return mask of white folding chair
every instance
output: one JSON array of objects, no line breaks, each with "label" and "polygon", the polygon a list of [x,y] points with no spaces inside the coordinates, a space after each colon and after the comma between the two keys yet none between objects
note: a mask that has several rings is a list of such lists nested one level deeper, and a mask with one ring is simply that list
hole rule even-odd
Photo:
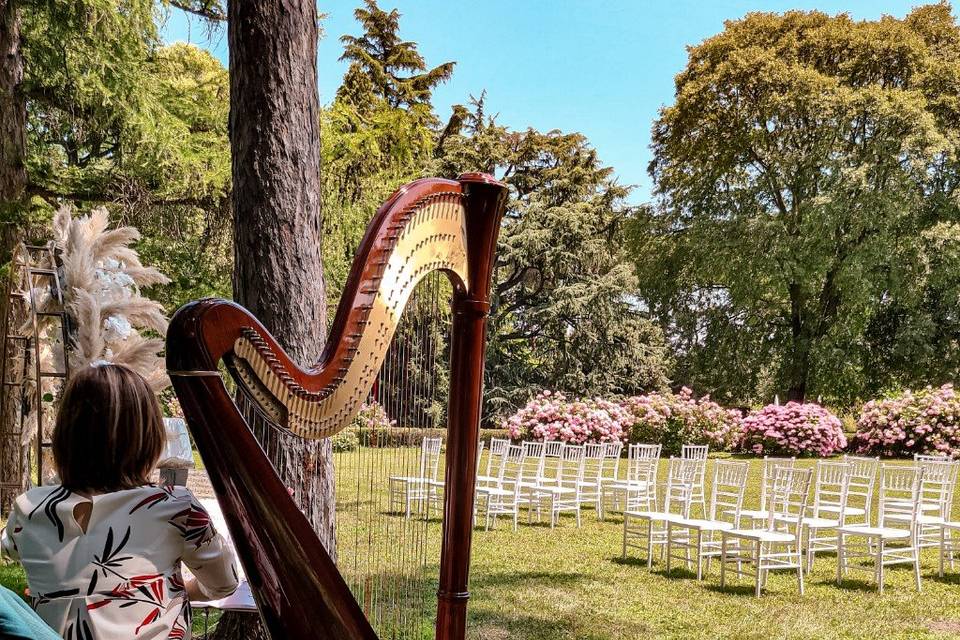
[{"label": "white folding chair", "polygon": [[623,511],[632,509],[655,510],[657,505],[656,478],[662,445],[632,444],[628,448],[628,456],[627,475],[625,479],[612,479],[603,481],[601,490],[600,512],[599,516],[602,520],[608,511]]},{"label": "white folding chair", "polygon": [[693,445],[683,444],[681,450],[681,458],[686,459],[699,460],[701,464],[694,483],[692,499],[694,505],[700,504],[701,514],[706,519],[707,511],[705,496],[705,481],[707,461],[709,453],[709,445]]},{"label": "white folding chair", "polygon": [[[703,559],[706,559],[706,572],[709,572],[711,558],[719,556],[721,551],[720,541],[715,539],[718,532],[739,527],[739,513],[742,507],[749,471],[749,462],[715,461],[708,516],[703,519],[688,518],[668,521],[667,528],[667,568],[669,572],[671,559],[683,559],[689,563],[689,557],[692,551],[695,559],[697,580],[701,580],[704,573]],[[683,551],[683,557],[673,554],[674,545]]]},{"label": "white folding chair", "polygon": [[559,475],[565,444],[563,441],[544,441],[543,464],[543,469],[540,478],[541,482],[548,484],[557,480]]},{"label": "white folding chair", "polygon": [[577,528],[581,526],[580,505],[580,491],[584,470],[584,461],[585,447],[581,445],[567,445],[561,448],[561,457],[555,478],[545,478],[533,491],[537,505],[538,521],[545,502],[550,518],[550,527],[554,528],[557,523],[562,512],[569,511],[575,513]]},{"label": "white folding chair", "polygon": [[[872,571],[879,593],[883,592],[885,567],[897,564],[913,564],[916,589],[921,590],[919,551],[918,541],[921,491],[925,470],[918,466],[904,466],[882,465],[880,471],[880,485],[878,523],[875,527],[863,524],[841,526],[837,530],[837,585],[850,569]],[[873,561],[867,564],[863,561]]]},{"label": "white folding chair", "polygon": [[489,442],[487,461],[483,473],[480,473],[481,466],[478,461],[478,472],[477,481],[481,484],[497,483],[495,462],[499,459],[499,457],[510,445],[510,441],[507,439],[491,438]]},{"label": "white folding chair", "polygon": [[580,482],[580,498],[581,506],[592,504],[599,518],[600,513],[601,489],[603,481],[608,465],[608,461],[606,456],[607,444],[593,443],[584,446],[584,468],[582,478]]},{"label": "white folding chair", "polygon": [[[835,552],[837,548],[836,529],[846,524],[846,512],[852,467],[849,463],[821,460],[816,464],[814,490],[814,501],[803,521],[803,529],[806,554],[806,570],[809,574],[812,570],[816,552],[824,551]],[[832,531],[831,535],[822,535],[822,531]]]},{"label": "white folding chair", "polygon": [[491,454],[493,463],[489,468],[492,474],[493,482],[488,481],[476,487],[475,512],[475,520],[483,510],[486,531],[495,525],[497,516],[504,515],[512,517],[514,530],[517,529],[519,510],[519,496],[521,489],[523,448],[517,445],[509,445],[495,454]]},{"label": "white folding chair", "polygon": [[442,438],[424,438],[421,443],[418,472],[416,476],[391,476],[388,481],[390,511],[395,512],[404,512],[407,519],[411,516],[414,505],[423,506],[425,515],[429,518],[429,507],[433,493],[436,489],[440,455],[442,444]]},{"label": "white folding chair", "polygon": [[624,511],[623,548],[623,558],[626,559],[628,548],[642,549],[646,551],[648,568],[652,567],[654,547],[660,547],[661,554],[668,541],[668,522],[689,518],[692,500],[692,490],[699,464],[699,460],[670,457],[667,483],[664,488],[663,509],[633,509],[629,508]]},{"label": "white folding chair", "polygon": [[760,499],[759,505],[757,509],[742,509],[740,513],[741,520],[748,524],[752,521],[766,521],[770,516],[767,506],[769,500],[771,488],[775,477],[775,470],[778,468],[795,468],[796,457],[772,457],[764,456],[762,463],[761,488]]},{"label": "white folding chair", "polygon": [[[800,596],[804,594],[802,547],[802,530],[812,473],[811,469],[777,466],[773,469],[766,506],[767,516],[761,528],[749,529],[735,529],[721,531],[721,589],[725,586],[726,572],[731,571],[738,576],[754,577],[755,583],[755,596],[759,597],[771,570],[796,569]],[[752,574],[747,567],[753,567]]]},{"label": "white folding chair", "polygon": [[[880,462],[878,457],[868,457],[844,455],[841,460],[851,466],[850,480],[848,490],[847,502],[844,512],[845,524],[854,524],[856,520],[862,520],[862,524],[869,525],[872,521],[873,496]],[[820,510],[830,512],[830,506]]]},{"label": "white folding chair", "polygon": [[[924,471],[920,491],[919,513],[916,518],[918,530],[917,546],[921,548],[941,548],[942,525],[949,520],[952,507],[952,502],[957,479],[957,473],[960,465],[948,458],[929,456],[915,457],[915,465]],[[910,516],[905,512],[900,513],[892,513],[885,518],[890,521],[906,521]]]}]

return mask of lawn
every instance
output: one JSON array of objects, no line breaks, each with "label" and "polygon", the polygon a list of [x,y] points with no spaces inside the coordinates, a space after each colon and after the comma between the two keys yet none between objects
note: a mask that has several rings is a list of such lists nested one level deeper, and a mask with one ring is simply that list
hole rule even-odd
[{"label": "lawn", "polygon": [[[476,530],[474,538],[469,626],[471,638],[491,640],[682,638],[960,638],[960,566],[943,580],[937,578],[935,552],[923,556],[923,594],[915,593],[909,568],[889,570],[886,593],[880,597],[868,583],[853,579],[835,587],[835,557],[820,554],[803,598],[797,592],[795,573],[771,574],[766,595],[755,600],[749,582],[720,591],[716,564],[705,581],[698,584],[685,569],[676,569],[667,577],[657,565],[651,573],[639,557],[621,561],[622,520],[616,515],[601,524],[589,508],[583,514],[583,527],[577,530],[572,516],[564,516],[555,531],[545,524],[521,525],[516,533],[504,518],[493,531]],[[386,490],[374,491],[372,499],[357,500],[371,485],[383,488],[383,473],[404,473],[417,463],[415,449],[365,449],[338,455],[339,562],[357,592],[398,603],[396,614],[378,620],[379,629],[415,630],[416,635],[430,636],[440,525],[436,516],[429,523],[392,516],[376,518],[372,527],[365,516],[386,512]],[[431,561],[425,576],[417,567],[415,554],[400,554],[388,542],[401,534],[414,536]],[[23,574],[14,567],[0,567],[0,582],[22,592]],[[761,462],[752,458],[748,507],[758,501]],[[426,595],[413,599],[391,579],[379,579],[375,576],[390,576]],[[376,553],[366,552],[366,540],[379,540]]]}]

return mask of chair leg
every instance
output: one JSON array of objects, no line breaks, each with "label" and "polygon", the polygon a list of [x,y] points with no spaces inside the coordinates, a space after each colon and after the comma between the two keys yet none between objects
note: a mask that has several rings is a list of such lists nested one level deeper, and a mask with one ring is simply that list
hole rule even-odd
[{"label": "chair leg", "polygon": [[672,523],[668,522],[667,525],[666,555],[666,571],[669,576],[671,569],[672,541]]},{"label": "chair leg", "polygon": [[797,573],[799,589],[799,593],[802,597],[804,595],[803,562],[803,555],[801,547],[798,540],[796,552],[797,568]]},{"label": "chair leg", "polygon": [[622,559],[625,560],[627,556],[627,531],[629,518],[625,513],[624,517],[623,544]]},{"label": "chair leg", "polygon": [[878,593],[882,594],[884,585],[884,571],[883,558],[884,542],[881,538],[877,545],[876,562],[876,570],[878,586]]},{"label": "chair leg", "polygon": [[726,536],[722,536],[721,543],[721,559],[720,580],[720,584],[721,588],[725,588],[725,580],[727,557],[727,540]]},{"label": "chair leg", "polygon": [[648,569],[652,569],[653,559],[653,522],[651,518],[647,522],[647,553]]},{"label": "chair leg", "polygon": [[[697,580],[699,581],[703,579],[702,564],[702,530],[697,529],[696,538],[696,566]],[[689,529],[688,531],[688,538],[689,536]]]},{"label": "chair leg", "polygon": [[914,575],[917,592],[921,592],[920,560],[919,557],[919,548],[914,544],[913,555]]},{"label": "chair leg", "polygon": [[838,531],[837,536],[837,559],[836,582],[839,587],[842,581],[842,572],[844,560],[844,537],[843,533]]},{"label": "chair leg", "polygon": [[762,573],[761,568],[762,564],[761,560],[762,556],[762,544],[758,540],[755,544],[754,558],[755,570],[755,597],[760,597],[762,585]]},{"label": "chair leg", "polygon": [[945,543],[945,528],[941,526],[940,530],[939,551],[939,561],[938,565],[939,567],[938,574],[941,579],[944,575],[944,565]]}]

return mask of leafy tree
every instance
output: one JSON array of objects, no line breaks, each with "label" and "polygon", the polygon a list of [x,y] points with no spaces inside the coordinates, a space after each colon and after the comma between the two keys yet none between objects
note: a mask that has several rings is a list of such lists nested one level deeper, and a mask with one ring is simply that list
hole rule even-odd
[{"label": "leafy tree", "polygon": [[402,40],[399,36],[399,12],[395,9],[388,12],[379,8],[375,0],[365,0],[365,6],[355,10],[354,14],[365,32],[360,36],[345,35],[340,38],[345,48],[340,60],[348,60],[352,62],[339,96],[344,98],[357,92],[366,90],[383,99],[392,107],[406,107],[428,114],[432,112],[430,102],[433,89],[451,77],[455,63],[447,62],[429,70],[415,43]]},{"label": "leafy tree", "polygon": [[623,231],[630,212],[623,202],[630,189],[617,184],[582,134],[511,132],[486,115],[483,95],[466,111],[454,111],[461,124],[448,131],[438,154],[439,171],[450,175],[469,170],[495,171],[511,188],[511,198],[500,237],[487,361],[486,405],[488,415],[505,412],[525,401],[532,390],[546,388],[566,390],[581,394],[623,394],[665,386],[666,353],[661,331],[644,316],[632,295],[636,280],[624,246]]},{"label": "leafy tree", "polygon": [[[955,253],[958,117],[957,82],[960,78],[958,31],[946,3],[919,8],[906,18],[854,23],[847,14],[831,17],[819,12],[755,13],[728,23],[722,33],[691,49],[686,69],[676,79],[676,102],[662,111],[652,130],[654,158],[650,167],[660,201],[640,211],[631,232],[643,299],[667,331],[678,352],[677,379],[719,392],[721,398],[746,402],[783,389],[792,400],[814,393],[849,403],[873,383],[868,366],[884,350],[905,354],[931,346],[930,318],[956,315],[956,302],[941,295],[956,290],[957,272],[933,270],[931,250]],[[952,343],[942,335],[939,373],[956,373],[957,345],[954,333]],[[878,334],[902,321],[911,327],[876,345]],[[899,365],[886,358],[887,375]]]}]

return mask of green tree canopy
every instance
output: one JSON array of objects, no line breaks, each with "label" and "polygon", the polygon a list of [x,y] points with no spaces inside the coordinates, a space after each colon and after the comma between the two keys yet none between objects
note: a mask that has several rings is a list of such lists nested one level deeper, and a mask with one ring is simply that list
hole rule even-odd
[{"label": "green tree canopy", "polygon": [[[667,331],[678,352],[677,379],[720,393],[722,399],[748,402],[781,390],[794,399],[813,393],[848,402],[872,388],[918,377],[954,376],[957,370],[956,269],[949,269],[958,244],[956,193],[960,68],[960,33],[946,3],[916,9],[905,19],[856,22],[846,15],[831,17],[819,12],[757,13],[727,23],[724,31],[690,50],[688,64],[676,80],[676,99],[654,123],[652,172],[659,201],[640,212],[631,231],[643,298]],[[945,349],[933,359],[921,352],[935,344]]]}]

